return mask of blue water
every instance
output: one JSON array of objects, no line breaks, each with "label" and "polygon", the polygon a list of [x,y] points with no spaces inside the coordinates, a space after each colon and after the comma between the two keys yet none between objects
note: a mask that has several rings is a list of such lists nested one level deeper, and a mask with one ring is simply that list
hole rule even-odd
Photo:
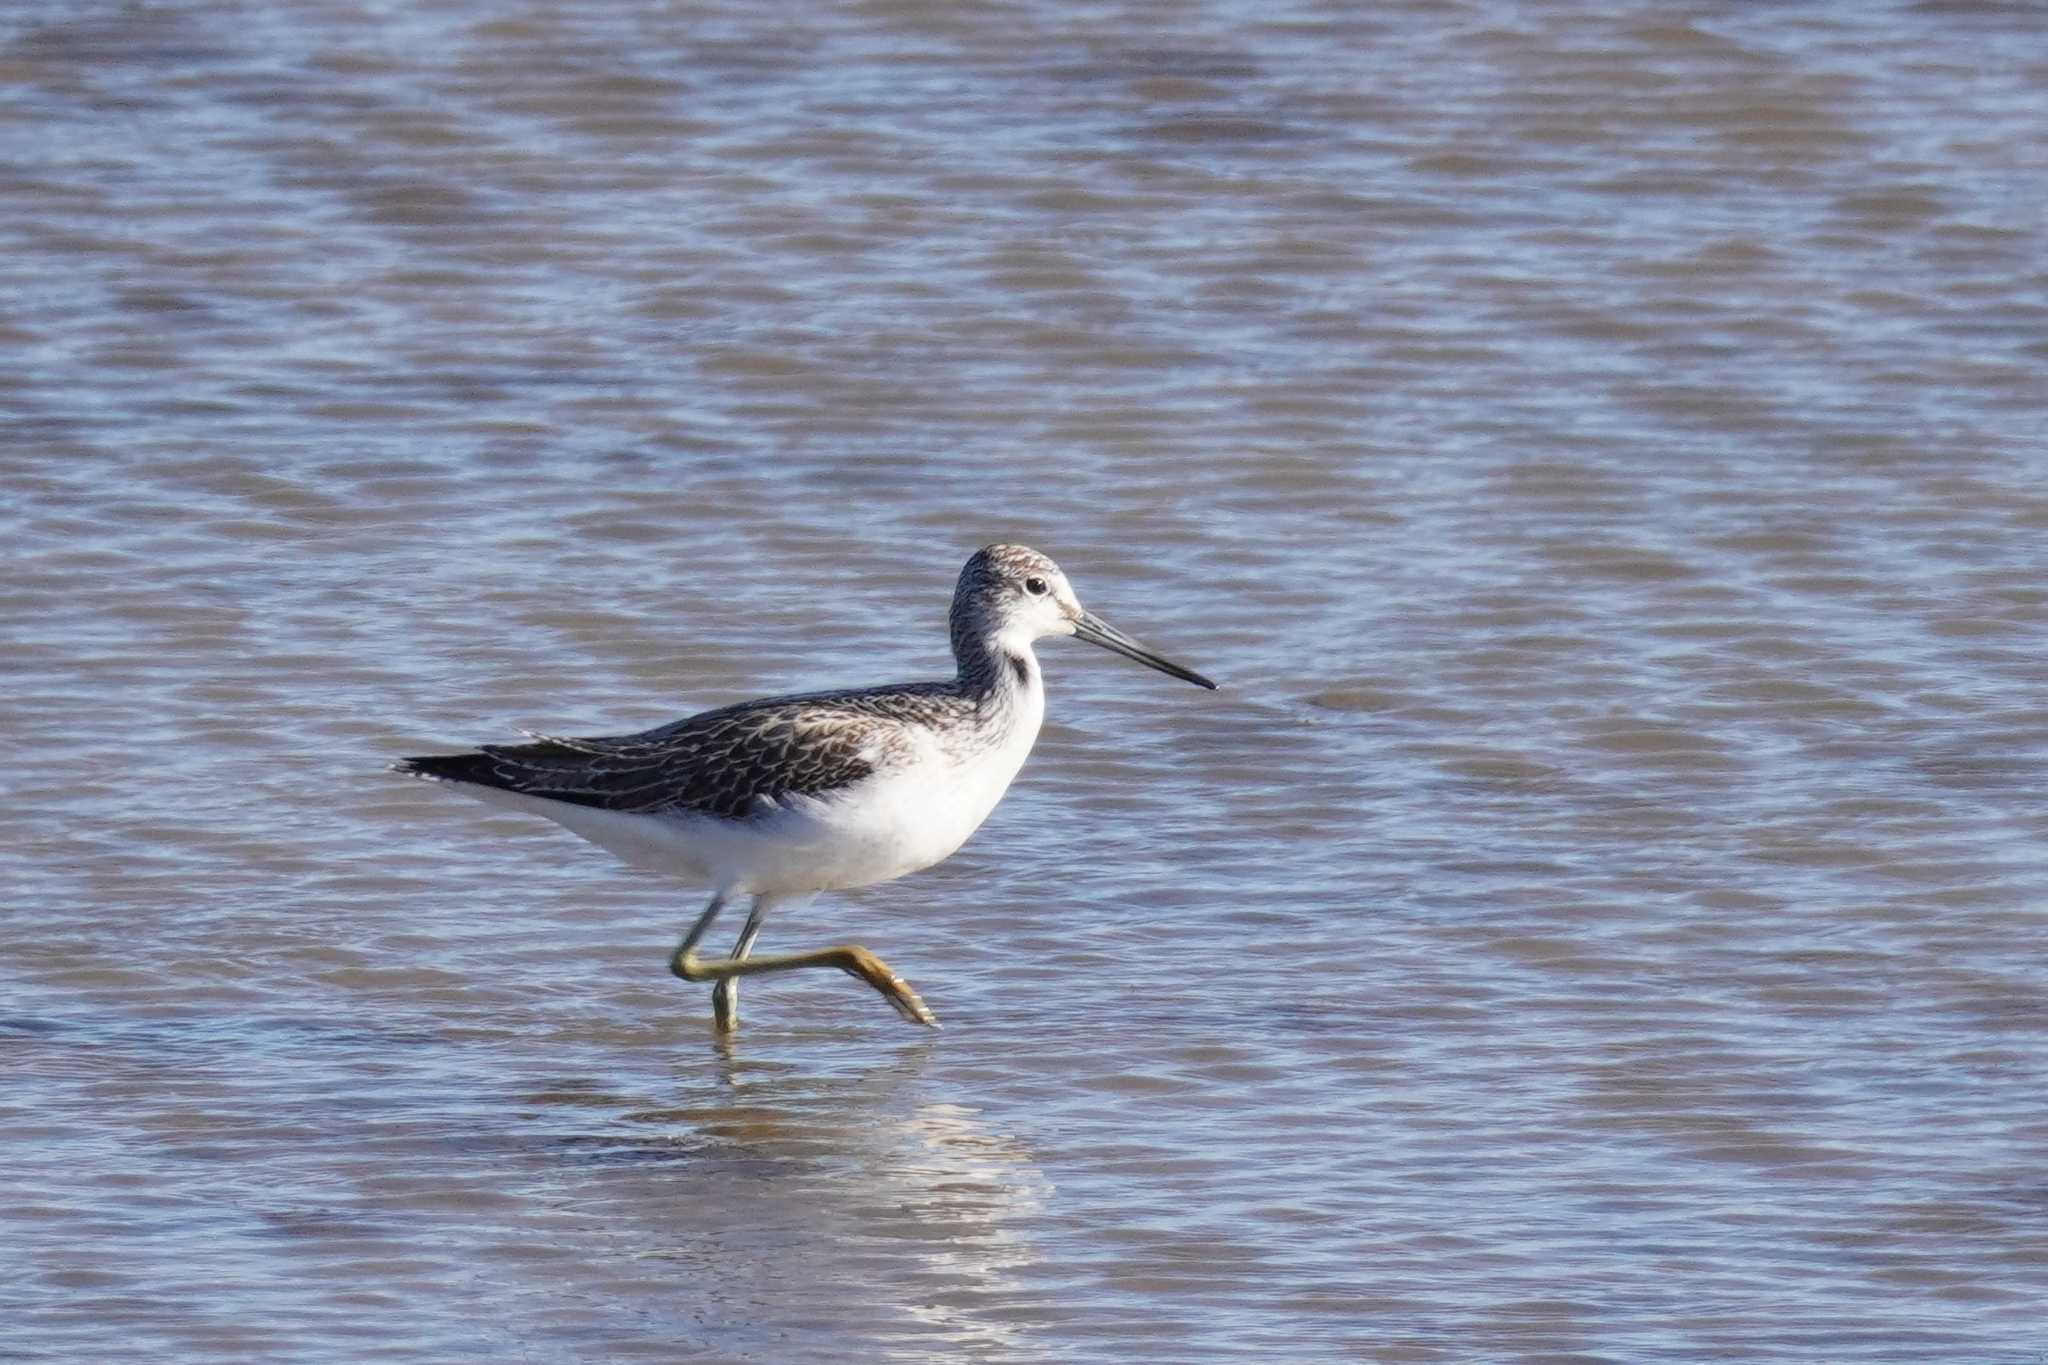
[{"label": "blue water", "polygon": [[[1999,6],[1200,7],[594,11],[308,4],[237,13],[187,5],[22,8],[0,22],[12,167],[0,183],[0,619],[9,759],[0,865],[0,1355],[33,1360],[1749,1360],[2025,1362],[2044,1350],[2045,707],[2043,70],[2027,12]],[[634,874],[557,830],[389,776],[390,756],[544,730],[614,733],[749,695],[941,673],[946,592],[967,552],[1000,539],[1057,554],[1090,608],[1225,684],[1212,696],[1065,641],[1045,647],[1051,715],[1033,762],[981,835],[940,868],[771,922],[763,952],[858,939],[910,977],[947,1026],[927,1036],[836,975],[749,984],[743,1032],[720,1045],[704,997],[663,970],[704,889]]]}]

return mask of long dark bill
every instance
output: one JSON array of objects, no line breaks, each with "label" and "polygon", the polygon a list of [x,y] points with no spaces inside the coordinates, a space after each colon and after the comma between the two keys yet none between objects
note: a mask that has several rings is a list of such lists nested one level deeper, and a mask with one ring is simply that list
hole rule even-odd
[{"label": "long dark bill", "polygon": [[1216,683],[1198,673],[1167,660],[1085,610],[1076,622],[1074,634],[1078,638],[1134,660],[1154,669],[1211,690],[1217,690]]}]

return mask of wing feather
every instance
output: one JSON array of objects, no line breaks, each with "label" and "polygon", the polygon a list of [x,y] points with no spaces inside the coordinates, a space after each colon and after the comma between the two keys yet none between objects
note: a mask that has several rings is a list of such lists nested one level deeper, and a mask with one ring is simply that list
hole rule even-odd
[{"label": "wing feather", "polygon": [[476,783],[553,800],[627,813],[686,811],[734,819],[762,816],[792,797],[821,795],[862,781],[893,753],[913,744],[912,727],[937,723],[950,708],[970,704],[943,683],[856,692],[813,694],[746,703],[707,712],[651,730],[620,736],[574,738],[528,733],[527,744],[486,745],[471,753],[407,758],[395,766],[401,771],[434,779]]}]

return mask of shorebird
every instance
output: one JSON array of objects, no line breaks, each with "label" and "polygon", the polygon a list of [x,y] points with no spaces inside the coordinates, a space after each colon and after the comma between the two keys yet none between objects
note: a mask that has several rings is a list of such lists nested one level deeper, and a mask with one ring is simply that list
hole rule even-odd
[{"label": "shorebird", "polygon": [[[1062,570],[1046,555],[1019,545],[991,545],[970,556],[958,579],[949,616],[955,678],[744,701],[630,735],[574,739],[524,731],[529,742],[399,760],[393,770],[454,786],[485,801],[547,817],[634,865],[688,876],[714,887],[712,898],[670,956],[670,971],[687,982],[713,982],[713,1027],[724,1033],[737,1027],[738,977],[822,967],[838,968],[869,984],[908,1020],[937,1028],[936,1017],[905,981],[867,948],[854,944],[759,958],[749,956],[769,912],[819,894],[886,882],[933,865],[955,852],[991,813],[1023,764],[1040,730],[1046,700],[1034,642],[1046,636],[1074,636],[1204,688],[1217,687],[1210,679],[1162,657],[1082,608]],[[729,902],[751,895],[750,913],[729,957],[706,959],[696,948]]]}]

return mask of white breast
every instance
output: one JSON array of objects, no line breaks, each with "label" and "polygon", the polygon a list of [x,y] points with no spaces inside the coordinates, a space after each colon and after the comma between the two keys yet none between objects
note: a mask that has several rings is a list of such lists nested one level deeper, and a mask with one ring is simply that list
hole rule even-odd
[{"label": "white breast", "polygon": [[788,815],[771,821],[782,844],[781,868],[757,873],[779,879],[795,874],[807,882],[803,886],[757,885],[762,890],[825,890],[850,888],[890,880],[935,864],[956,851],[991,814],[1028,756],[1043,721],[1043,693],[1034,683],[1012,693],[1012,710],[997,744],[952,752],[937,736],[928,737],[913,761],[890,765],[864,781],[828,797],[797,801]]}]

